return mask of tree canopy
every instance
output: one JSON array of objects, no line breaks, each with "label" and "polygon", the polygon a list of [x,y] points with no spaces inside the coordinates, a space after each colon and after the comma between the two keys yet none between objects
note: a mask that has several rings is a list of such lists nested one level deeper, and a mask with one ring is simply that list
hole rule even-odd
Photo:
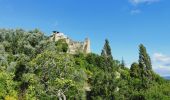
[{"label": "tree canopy", "polygon": [[0,99],[5,100],[67,100],[110,100],[170,100],[170,82],[164,79],[154,72],[152,68],[151,60],[144,45],[143,44],[139,45],[139,61],[132,64],[130,69],[125,65],[124,60],[120,61],[113,58],[110,45],[108,40],[106,39],[101,55],[93,53],[85,54],[78,52],[75,54],[71,54],[67,53],[68,45],[65,40],[54,41],[50,41],[48,36],[45,36],[41,31],[37,29],[28,31],[21,29],[0,29]]}]

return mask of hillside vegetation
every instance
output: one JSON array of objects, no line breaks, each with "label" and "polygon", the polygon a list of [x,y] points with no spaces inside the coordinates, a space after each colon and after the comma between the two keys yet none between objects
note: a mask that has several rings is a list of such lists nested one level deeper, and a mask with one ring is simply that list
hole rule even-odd
[{"label": "hillside vegetation", "polygon": [[144,45],[140,44],[139,47],[139,58],[138,62],[134,62],[129,70],[125,65],[123,60],[121,61],[115,60],[111,52],[111,48],[107,39],[106,40],[100,55],[94,53],[86,54],[81,53],[77,52],[77,54],[68,54],[67,52],[68,46],[64,40],[59,40],[58,42],[50,41],[42,32],[37,29],[30,31],[25,31],[21,29],[11,30],[13,29],[0,29],[0,99],[5,100],[71,100],[170,100],[170,82],[164,79],[158,75],[152,70],[152,66],[150,58]]}]

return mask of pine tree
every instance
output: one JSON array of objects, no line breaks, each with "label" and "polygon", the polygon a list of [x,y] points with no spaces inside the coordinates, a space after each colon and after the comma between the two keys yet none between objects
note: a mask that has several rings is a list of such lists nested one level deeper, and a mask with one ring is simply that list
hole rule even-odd
[{"label": "pine tree", "polygon": [[108,39],[106,39],[105,42],[101,55],[107,58],[109,58],[113,59],[111,51],[111,47],[110,47]]}]

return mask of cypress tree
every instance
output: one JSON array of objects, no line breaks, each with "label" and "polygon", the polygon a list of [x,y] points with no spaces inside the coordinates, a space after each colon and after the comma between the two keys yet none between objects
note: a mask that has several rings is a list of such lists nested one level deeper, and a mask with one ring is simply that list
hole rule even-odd
[{"label": "cypress tree", "polygon": [[148,87],[148,85],[152,80],[153,75],[152,74],[152,69],[151,60],[148,54],[147,55],[147,51],[143,44],[140,44],[139,47],[139,66],[140,72],[139,72],[142,82],[142,83],[144,87]]},{"label": "cypress tree", "polygon": [[125,62],[122,56],[121,64],[121,68],[125,68]]},{"label": "cypress tree", "polygon": [[105,56],[104,57],[113,59],[111,51],[111,47],[110,47],[108,39],[106,39],[105,42],[101,55],[101,56]]},{"label": "cypress tree", "polygon": [[150,57],[147,53],[147,51],[143,44],[140,44],[139,47],[139,64],[142,68],[143,66],[143,69],[148,70],[152,70],[151,60]]}]

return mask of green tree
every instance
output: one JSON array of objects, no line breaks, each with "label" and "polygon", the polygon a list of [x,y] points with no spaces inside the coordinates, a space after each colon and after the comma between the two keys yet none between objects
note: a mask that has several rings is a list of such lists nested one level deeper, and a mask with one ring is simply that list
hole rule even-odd
[{"label": "green tree", "polygon": [[131,65],[130,72],[130,76],[135,78],[139,78],[140,76],[140,71],[138,63],[134,63]]},{"label": "green tree", "polygon": [[56,44],[56,48],[58,51],[59,52],[67,52],[68,48],[68,44],[67,44],[65,39],[61,39],[57,41]]},{"label": "green tree", "polygon": [[32,70],[33,74],[35,74],[35,79],[38,80],[36,83],[32,84],[33,87],[37,87],[36,89],[31,92],[35,92],[35,95],[37,99],[56,99],[63,98],[72,99],[85,98],[85,92],[84,85],[86,82],[86,75],[85,71],[80,68],[75,67],[75,61],[73,57],[68,54],[59,53],[52,51],[45,51],[37,56],[37,57],[30,62],[31,67],[32,66],[30,70]]},{"label": "green tree", "polygon": [[107,58],[109,58],[113,59],[111,51],[111,47],[110,47],[108,39],[106,39],[105,42],[103,49],[101,53],[101,55]]},{"label": "green tree", "polygon": [[88,95],[88,98],[86,99],[97,100],[102,100],[104,99],[109,100],[113,100],[117,97],[115,97],[115,93],[119,91],[119,90],[116,89],[118,88],[117,85],[116,81],[114,77],[115,77],[115,74],[113,73],[106,73],[103,71],[99,69],[97,70],[95,70],[97,71],[92,74],[94,74],[92,78],[91,79],[90,83],[92,86],[91,90]]},{"label": "green tree", "polygon": [[152,69],[151,60],[148,54],[146,49],[143,44],[140,44],[139,47],[139,62],[140,74],[142,81],[144,87],[148,87],[149,83],[152,81],[153,75],[152,76],[153,72]]},{"label": "green tree", "polygon": [[14,89],[18,87],[15,86],[17,86],[15,82],[13,80],[14,74],[12,73],[6,72],[5,70],[1,70],[0,73],[0,99],[3,100],[17,100],[17,90]]},{"label": "green tree", "polygon": [[150,56],[148,54],[146,49],[143,44],[140,44],[139,47],[139,63],[140,67],[143,67],[143,69],[152,70],[152,66]]},{"label": "green tree", "polygon": [[120,68],[125,68],[125,62],[123,58],[122,58],[120,66],[122,67]]}]

